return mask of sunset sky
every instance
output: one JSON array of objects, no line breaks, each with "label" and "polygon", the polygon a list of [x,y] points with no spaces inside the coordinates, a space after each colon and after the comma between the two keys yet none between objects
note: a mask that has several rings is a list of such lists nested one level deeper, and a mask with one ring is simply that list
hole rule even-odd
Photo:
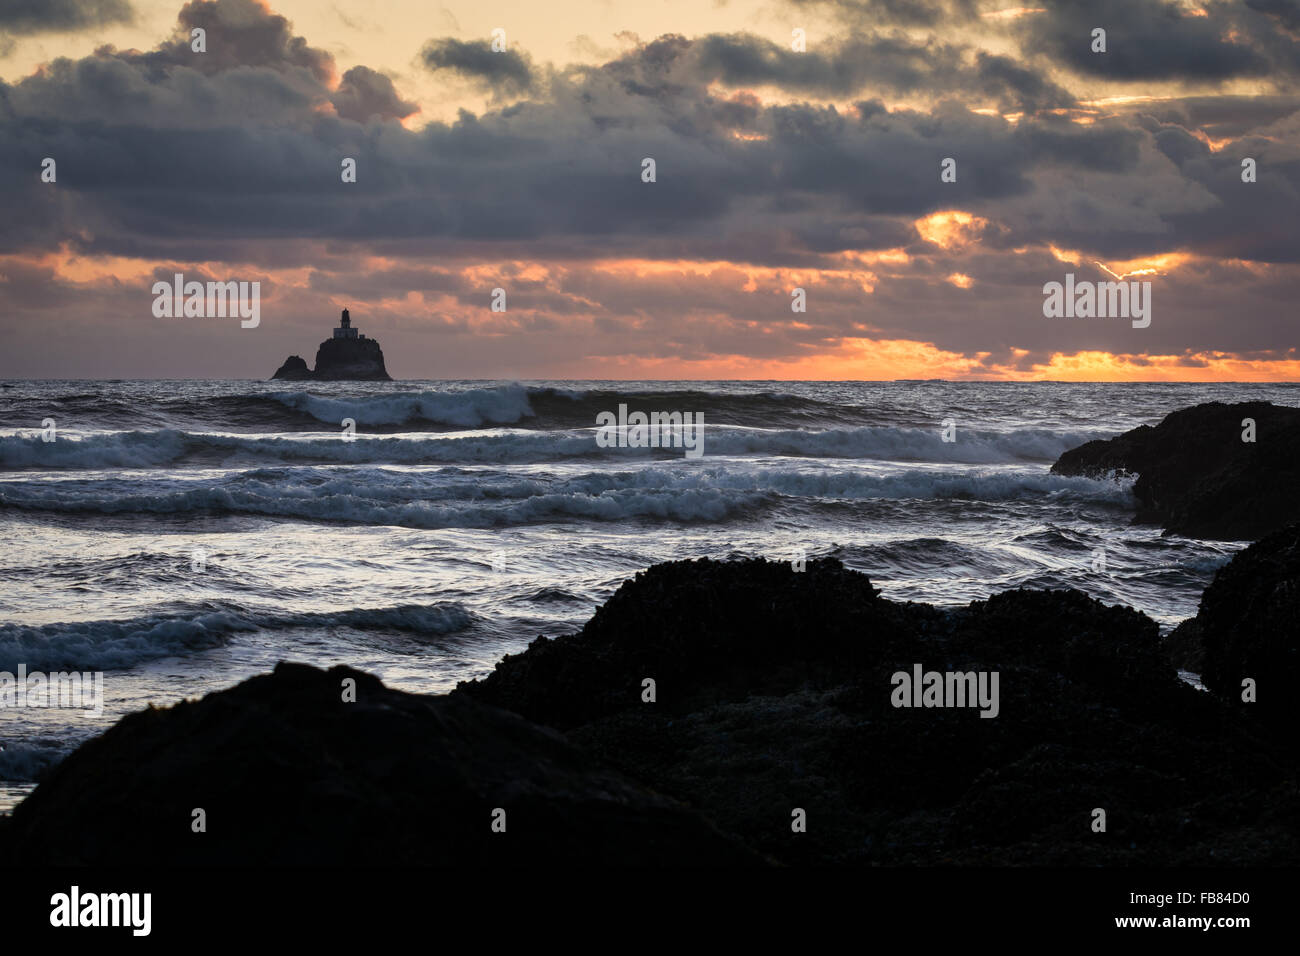
[{"label": "sunset sky", "polygon": [[[564,378],[1300,380],[1300,0],[915,0],[689,0],[508,2],[447,0],[0,0],[0,378],[269,377],[289,353],[311,359],[345,306],[362,332],[379,339],[394,378]],[[1095,282],[1117,275],[1152,282],[1152,323],[1043,317],[1043,286],[1070,273]],[[180,272],[188,279],[261,282],[261,326],[244,330],[235,318],[155,318],[151,286]],[[357,160],[357,183],[340,181],[343,158]],[[807,312],[791,312],[792,288],[806,289]],[[206,30],[206,53],[191,51],[191,28]],[[956,159],[957,182],[941,182],[941,161]],[[507,311],[491,312],[492,289],[506,289]],[[655,158],[657,182],[642,182],[642,158]],[[57,161],[57,182],[41,181],[43,158]],[[1095,27],[1106,29],[1106,53],[1091,51]],[[506,52],[491,51],[493,29],[505,29]],[[1256,161],[1257,182],[1241,181],[1245,158]]]}]

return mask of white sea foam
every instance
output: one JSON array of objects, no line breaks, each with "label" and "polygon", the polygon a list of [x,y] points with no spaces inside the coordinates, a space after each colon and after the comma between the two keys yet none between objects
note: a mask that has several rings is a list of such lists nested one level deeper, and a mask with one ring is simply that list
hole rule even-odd
[{"label": "white sea foam", "polygon": [[517,423],[533,414],[528,390],[518,384],[462,391],[405,393],[349,398],[326,397],[305,392],[276,393],[269,396],[288,408],[307,413],[322,423],[336,424],[345,418],[353,418],[359,425],[398,425],[410,422],[422,421],[466,428]]},{"label": "white sea foam", "polygon": [[108,479],[0,482],[0,506],[36,511],[113,514],[177,514],[206,511],[251,514],[285,518],[427,528],[486,528],[575,519],[608,522],[637,518],[719,521],[751,514],[784,498],[814,499],[818,503],[860,499],[967,499],[993,502],[1061,498],[1127,505],[1131,502],[1128,483],[1052,475],[1044,469],[966,468],[961,470],[907,469],[877,475],[851,468],[762,467],[737,463],[705,468],[659,465],[558,476],[519,477],[507,473],[417,472],[371,468],[320,473],[319,469],[257,470],[214,481],[203,479],[158,479],[142,487],[129,480]]},{"label": "white sea foam", "polygon": [[[161,467],[187,463],[317,462],[322,463],[525,463],[590,458],[613,460],[672,456],[673,449],[598,448],[593,429],[544,432],[515,430],[442,437],[371,437],[360,434],[351,442],[335,436],[297,438],[202,434],[167,429],[90,435],[79,439],[61,438],[48,443],[34,437],[10,436],[0,438],[0,469],[54,469],[58,470]],[[871,427],[811,431],[792,429],[775,430],[710,426],[705,459],[730,456],[766,456],[986,464],[1026,461],[1050,462],[1066,450],[1098,436],[1094,433],[1025,429],[1008,432],[970,431],[958,442],[946,443],[935,430]]]}]

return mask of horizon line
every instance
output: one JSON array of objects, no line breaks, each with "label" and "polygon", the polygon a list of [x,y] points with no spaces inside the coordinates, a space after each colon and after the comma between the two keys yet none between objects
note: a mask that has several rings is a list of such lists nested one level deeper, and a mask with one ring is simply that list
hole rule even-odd
[{"label": "horizon line", "polygon": [[[852,379],[785,378],[573,378],[560,376],[541,378],[495,377],[388,379],[390,383],[453,382],[525,383],[530,382],[723,382],[728,383],[765,382],[836,384],[895,384],[899,383],[990,384],[1044,384],[1175,385],[1300,385],[1300,379],[1256,380],[1223,379],[1219,380],[1187,380],[1161,379],[1155,380],[1073,379],[939,378]],[[176,381],[201,382],[263,382],[288,381],[265,378],[214,377],[74,377],[0,378],[0,384],[43,382],[153,382]],[[309,384],[342,383],[385,384],[365,379],[309,380]]]}]

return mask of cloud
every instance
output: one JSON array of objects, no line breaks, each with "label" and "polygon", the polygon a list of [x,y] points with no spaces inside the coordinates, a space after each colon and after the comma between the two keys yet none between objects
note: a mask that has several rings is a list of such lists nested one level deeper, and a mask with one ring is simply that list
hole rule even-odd
[{"label": "cloud", "polygon": [[400,120],[419,112],[419,106],[415,103],[402,100],[397,93],[390,78],[364,66],[357,66],[345,72],[332,100],[339,116],[362,123],[372,118]]},{"label": "cloud", "polygon": [[[1233,26],[1258,30],[1261,20],[1236,3],[1206,3],[1208,15],[1196,15],[1190,7],[1170,0],[1041,0],[1046,13],[1017,22],[1023,52],[1041,53],[1079,73],[1116,80],[1224,81],[1239,77],[1262,77],[1283,64],[1292,69],[1293,63],[1280,64],[1243,36],[1234,36]],[[1096,27],[1106,30],[1106,52],[1092,53],[1092,32]]]},{"label": "cloud", "polygon": [[128,0],[5,0],[0,5],[0,31],[18,35],[27,35],[52,32],[70,32],[111,25],[130,23],[134,18],[134,12]]},{"label": "cloud", "polygon": [[[311,47],[303,37],[293,35],[289,20],[271,11],[263,0],[191,0],[182,7],[172,38],[150,53],[140,55],[132,51],[116,54],[121,60],[138,64],[155,73],[171,67],[182,67],[212,75],[240,67],[267,68],[280,72],[303,71],[320,83],[331,83],[335,72],[334,60],[328,52]],[[192,50],[192,31],[201,27],[206,33],[206,53]]]},{"label": "cloud", "polygon": [[794,7],[830,11],[837,20],[844,20],[856,25],[866,24],[887,24],[911,27],[933,27],[948,23],[969,21],[978,15],[979,0],[789,0]]},{"label": "cloud", "polygon": [[[1119,171],[1133,166],[1140,131],[1104,124],[1080,128],[1051,117],[1013,125],[948,103],[928,111],[889,110],[874,100],[846,108],[805,104],[766,105],[743,94],[720,95],[708,89],[719,50],[735,51],[734,38],[697,44],[679,37],[660,38],[599,68],[576,70],[552,80],[547,93],[513,107],[368,141],[348,121],[409,115],[411,105],[376,71],[354,67],[332,91],[280,19],[266,13],[240,25],[240,36],[262,38],[200,68],[193,53],[171,63],[163,56],[106,50],[78,61],[62,60],[0,92],[13,111],[11,136],[0,147],[0,165],[11,170],[15,203],[41,202],[21,180],[33,152],[59,159],[62,188],[75,190],[94,231],[57,216],[44,216],[47,246],[90,242],[100,252],[170,247],[183,236],[258,238],[334,234],[356,241],[392,239],[584,242],[593,247],[723,251],[727,237],[762,237],[749,255],[804,262],[810,254],[894,243],[910,229],[906,222],[945,204],[990,202],[1030,193],[1035,167]],[[343,155],[359,157],[367,185],[364,191],[340,189],[337,164]],[[958,183],[941,189],[938,162],[951,155],[962,164]],[[653,156],[660,172],[655,184],[640,182],[641,160]],[[338,120],[319,110],[333,102]]]},{"label": "cloud", "polygon": [[1300,3],[1295,0],[1246,0],[1246,6],[1252,9],[1275,19],[1281,26],[1290,31],[1300,31]]},{"label": "cloud", "polygon": [[452,38],[429,40],[421,52],[421,60],[427,68],[433,71],[447,71],[502,94],[515,95],[526,92],[534,87],[536,76],[530,57],[514,49],[494,51],[487,40],[465,42]]},{"label": "cloud", "polygon": [[[1215,349],[1268,350],[1286,333],[1300,255],[1300,101],[1284,90],[1267,96],[1213,95],[1223,73],[1183,74],[1187,93],[1098,105],[1092,85],[1036,56],[991,51],[951,36],[856,29],[799,54],[747,33],[658,37],[596,64],[536,67],[522,53],[492,53],[488,44],[435,39],[423,47],[425,65],[471,79],[511,102],[410,129],[398,122],[419,109],[379,70],[356,64],[337,80],[334,59],[260,2],[221,0],[186,4],[175,34],[147,52],[101,49],[83,59],[57,59],[15,83],[0,83],[0,253],[28,264],[0,269],[0,304],[15,304],[13,315],[49,314],[94,299],[91,291],[58,274],[40,291],[43,256],[122,257],[137,261],[274,272],[300,302],[295,320],[353,290],[392,318],[422,316],[432,336],[472,335],[481,326],[490,273],[510,285],[512,310],[498,334],[520,336],[520,356],[536,349],[541,328],[552,330],[546,354],[743,354],[796,359],[864,338],[924,343],[995,366],[1025,367],[1063,351],[1160,349],[1179,356]],[[1124,323],[1049,323],[1041,317],[1041,285],[1077,269],[1175,254],[1158,272],[1156,319],[1141,339]],[[1267,59],[1281,56],[1273,17],[1243,7],[1243,44]],[[955,241],[940,241],[924,223],[955,209],[969,218]],[[792,325],[787,293],[797,283],[810,289],[810,312]],[[190,52],[188,28],[208,28],[208,54]],[[46,155],[58,161],[58,182],[41,183],[38,165]],[[1241,157],[1258,159],[1259,182],[1241,183]],[[341,183],[339,162],[357,158],[358,183]],[[943,159],[956,159],[956,183],[939,178]],[[640,178],[646,157],[656,160],[656,182]],[[1222,316],[1244,310],[1253,321],[1224,324]]]},{"label": "cloud", "polygon": [[682,63],[671,72],[674,79],[702,84],[716,81],[734,86],[767,85],[824,96],[846,96],[868,90],[872,92],[956,94],[975,88],[1003,107],[1034,110],[1072,105],[1075,98],[1035,70],[1005,57],[972,50],[965,45],[914,39],[904,34],[859,33],[844,39],[826,41],[803,53],[750,34],[711,35],[673,48],[664,47],[665,54],[679,53]]}]

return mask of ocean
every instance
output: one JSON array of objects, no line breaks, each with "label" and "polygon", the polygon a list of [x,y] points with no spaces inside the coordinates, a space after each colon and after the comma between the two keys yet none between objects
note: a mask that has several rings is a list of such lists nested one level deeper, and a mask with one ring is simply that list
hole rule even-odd
[{"label": "ocean", "polygon": [[[1052,476],[1049,466],[1066,449],[1159,420],[1170,411],[1208,401],[1300,404],[1298,384],[1105,384],[952,382],[482,382],[292,383],[249,381],[19,381],[0,384],[0,672],[103,671],[105,708],[98,717],[67,708],[7,708],[0,718],[0,811],[22,799],[45,768],[128,712],[229,686],[284,659],[361,668],[404,690],[437,694],[479,675],[538,636],[577,630],[626,578],[657,562],[704,557],[834,558],[869,575],[887,598],[957,606],[1008,588],[1077,588],[1106,602],[1131,605],[1168,627],[1195,613],[1201,589],[1244,543],[1199,541],[1129,524],[1135,509],[1128,480]],[[597,441],[597,416],[625,410],[703,415],[703,455],[691,458],[679,447],[605,447]]]}]

